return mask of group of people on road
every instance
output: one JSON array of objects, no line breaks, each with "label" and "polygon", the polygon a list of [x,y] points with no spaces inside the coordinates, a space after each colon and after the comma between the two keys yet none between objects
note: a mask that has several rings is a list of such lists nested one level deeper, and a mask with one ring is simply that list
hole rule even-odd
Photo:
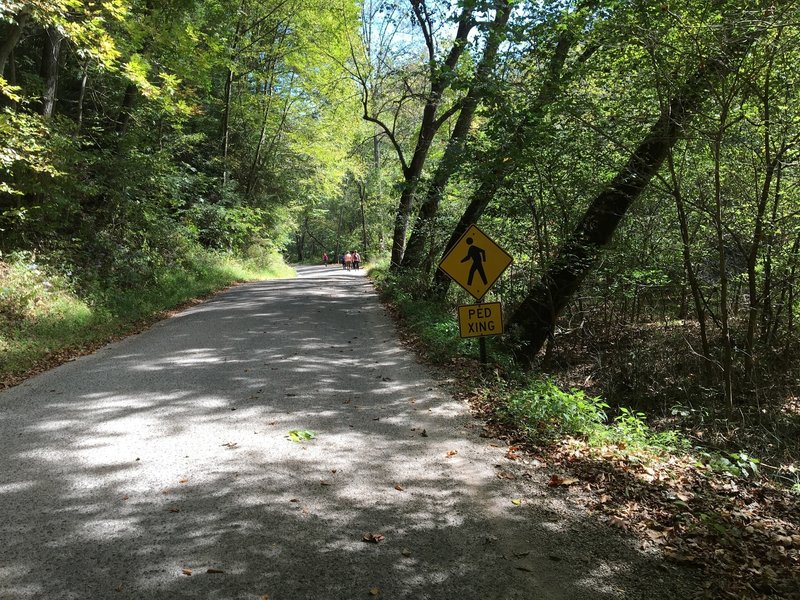
[{"label": "group of people on road", "polygon": [[[358,251],[349,251],[343,254],[340,254],[338,262],[344,270],[360,269],[361,265],[361,257]],[[331,261],[327,252],[323,252],[323,264],[327,267]]]}]

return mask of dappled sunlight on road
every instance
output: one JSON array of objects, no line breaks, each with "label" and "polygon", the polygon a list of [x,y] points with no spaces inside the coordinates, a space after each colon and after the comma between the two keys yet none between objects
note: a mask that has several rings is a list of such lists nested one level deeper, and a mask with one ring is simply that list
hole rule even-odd
[{"label": "dappled sunlight on road", "polygon": [[[609,539],[607,556],[583,555],[577,579],[574,565],[549,559],[572,535],[594,525],[576,519],[550,523],[545,512],[511,505],[509,484],[495,477],[494,463],[502,460],[503,450],[478,437],[466,408],[447,397],[397,341],[394,331],[362,273],[300,267],[297,279],[243,285],[157,325],[152,330],[110,346],[1,394],[3,404],[0,507],[6,517],[0,554],[0,597],[131,598],[355,598],[378,586],[386,598],[630,598],[605,580],[618,581],[632,563],[645,560],[621,541]],[[315,439],[297,444],[286,435],[293,429],[314,431]],[[374,545],[360,539],[365,532],[381,532],[387,539]]]}]

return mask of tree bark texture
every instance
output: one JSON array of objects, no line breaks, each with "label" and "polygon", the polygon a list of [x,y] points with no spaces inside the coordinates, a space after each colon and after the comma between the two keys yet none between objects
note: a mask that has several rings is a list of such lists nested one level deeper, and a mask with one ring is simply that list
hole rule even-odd
[{"label": "tree bark texture", "polygon": [[41,113],[43,117],[47,118],[51,117],[54,111],[57,97],[59,56],[60,56],[60,50],[64,37],[63,33],[55,27],[48,27],[45,31],[45,40],[40,71],[41,76],[44,84],[44,89],[41,102]]},{"label": "tree bark texture", "polygon": [[[691,116],[699,109],[706,97],[706,91],[711,83],[725,76],[729,70],[730,56],[726,55],[702,65],[683,85],[624,166],[604,190],[594,198],[581,221],[546,272],[508,319],[508,328],[517,332],[523,344],[522,355],[532,360],[553,333],[557,319],[594,265],[602,250],[611,240],[617,227],[634,201],[642,194],[682,134]],[[749,37],[738,42],[737,47],[749,45],[753,38]]]}]

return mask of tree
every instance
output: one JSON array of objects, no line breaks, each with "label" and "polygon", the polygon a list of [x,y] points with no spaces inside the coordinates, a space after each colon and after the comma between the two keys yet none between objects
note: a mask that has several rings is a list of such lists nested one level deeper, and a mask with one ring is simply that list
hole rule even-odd
[{"label": "tree", "polygon": [[557,319],[594,265],[633,202],[642,194],[669,154],[670,150],[682,135],[690,119],[703,105],[709,88],[738,67],[738,62],[759,32],[750,31],[736,35],[731,30],[726,36],[732,38],[723,42],[722,52],[701,63],[666,106],[661,115],[612,181],[594,198],[577,226],[541,279],[509,317],[509,327],[515,330],[524,344],[523,354],[532,360],[553,332]]}]

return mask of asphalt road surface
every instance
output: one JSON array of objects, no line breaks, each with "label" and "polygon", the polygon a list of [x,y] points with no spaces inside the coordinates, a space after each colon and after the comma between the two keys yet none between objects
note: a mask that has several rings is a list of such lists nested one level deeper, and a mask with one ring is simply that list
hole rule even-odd
[{"label": "asphalt road surface", "polygon": [[[479,437],[480,427],[401,343],[362,272],[347,272],[335,267],[300,267],[298,278],[239,286],[136,335],[0,393],[0,599],[186,598],[276,600],[386,598],[462,600],[476,599],[687,598],[692,578],[638,552],[633,544],[569,505],[562,491],[546,488],[546,473],[505,460],[502,443]],[[288,435],[291,430],[314,431],[315,439],[295,443]],[[517,472],[516,481],[497,478],[498,465]]]}]

